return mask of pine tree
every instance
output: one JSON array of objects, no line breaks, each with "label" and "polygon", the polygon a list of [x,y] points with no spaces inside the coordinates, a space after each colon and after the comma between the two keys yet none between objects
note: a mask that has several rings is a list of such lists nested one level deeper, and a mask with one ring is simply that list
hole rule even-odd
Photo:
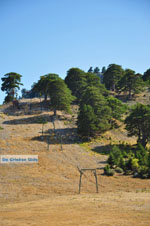
[{"label": "pine tree", "polygon": [[94,73],[97,75],[99,75],[100,71],[101,70],[97,67],[95,67],[94,70],[93,74]]},{"label": "pine tree", "polygon": [[101,93],[102,94],[106,96],[108,95],[108,92],[105,87],[100,81],[100,77],[95,74],[91,73],[86,73],[86,87],[88,87],[93,86],[98,88]]},{"label": "pine tree", "polygon": [[70,90],[72,91],[72,95],[76,97],[76,102],[77,100],[78,104],[84,91],[87,83],[86,78],[86,73],[82,70],[81,70],[78,68],[71,68],[67,73],[67,75],[65,79],[65,82]]},{"label": "pine tree", "polygon": [[143,80],[146,81],[150,81],[150,67],[145,73],[144,71]]},{"label": "pine tree", "polygon": [[103,81],[107,89],[114,91],[118,90],[117,89],[118,82],[119,82],[122,77],[124,73],[124,71],[120,65],[114,64],[110,64],[107,69],[104,73],[103,75],[104,77],[103,76]]},{"label": "pine tree", "polygon": [[126,69],[124,75],[121,79],[118,84],[119,90],[122,91],[128,92],[128,97],[130,100],[133,94],[134,97],[134,95],[139,93],[143,91],[144,89],[145,84],[144,83],[142,79],[142,78],[141,74],[135,74],[135,71],[134,71],[130,69]]},{"label": "pine tree", "polygon": [[2,82],[3,82],[1,88],[1,90],[6,92],[7,96],[5,98],[4,102],[6,103],[14,100],[16,94],[17,97],[17,90],[20,89],[20,85],[24,85],[21,82],[21,77],[23,77],[19,74],[14,72],[10,72],[10,73],[5,74],[3,78],[1,78]]},{"label": "pine tree", "polygon": [[61,78],[60,78],[56,80],[51,82],[51,87],[49,91],[51,106],[52,106],[54,111],[54,115],[56,115],[56,111],[59,110],[65,110],[66,112],[70,112],[70,105],[75,98],[75,97],[71,95],[71,91],[70,90],[65,83]]},{"label": "pine tree", "polygon": [[102,73],[103,75],[106,71],[106,67],[104,65],[102,68]]},{"label": "pine tree", "polygon": [[84,105],[80,107],[79,112],[80,112],[78,116],[77,127],[78,125],[78,133],[84,137],[84,136],[87,137],[93,137],[97,131],[98,130],[97,125],[97,118],[92,107],[89,105],[84,104]]},{"label": "pine tree", "polygon": [[150,105],[146,105],[140,104],[138,102],[138,104],[134,106],[131,110],[131,112],[127,118],[125,119],[126,129],[128,131],[128,135],[131,136],[138,136],[137,143],[141,143],[145,148],[146,144],[150,141]]},{"label": "pine tree", "polygon": [[126,112],[127,108],[127,106],[120,101],[120,100],[114,97],[110,96],[107,98],[107,101],[108,105],[111,109],[112,114],[112,118],[119,120],[121,120],[122,115]]},{"label": "pine tree", "polygon": [[[91,136],[95,136],[109,129],[110,127],[110,123],[109,123],[111,116],[111,110],[107,105],[107,103],[104,97],[98,88],[93,86],[89,86],[91,87],[87,87],[84,93],[80,102],[80,109],[82,113],[82,117],[79,117],[78,120],[78,125],[80,125],[79,134],[81,130],[83,135],[87,136],[86,131],[84,135],[83,132],[83,130],[84,132],[86,127],[88,131],[88,127],[90,127],[90,124],[84,124],[80,121],[85,117],[86,117],[87,112],[86,111],[84,105],[90,106],[92,108],[93,112],[94,113],[91,113],[93,117],[92,118],[97,121],[95,122],[92,121],[92,126],[96,125],[96,129],[94,126],[94,128],[90,134]],[[81,128],[82,125],[84,129]],[[88,107],[88,111],[90,111],[89,109]],[[84,108],[84,112],[83,110]],[[80,113],[79,114],[80,116]]]},{"label": "pine tree", "polygon": [[60,77],[56,74],[53,74],[49,73],[49,74],[41,76],[37,83],[34,83],[32,87],[32,91],[38,93],[40,93],[40,95],[44,95],[44,98],[46,102],[48,96],[50,92],[51,87],[50,87],[52,82],[58,79]]},{"label": "pine tree", "polygon": [[88,71],[89,73],[93,73],[93,67],[90,67]]}]

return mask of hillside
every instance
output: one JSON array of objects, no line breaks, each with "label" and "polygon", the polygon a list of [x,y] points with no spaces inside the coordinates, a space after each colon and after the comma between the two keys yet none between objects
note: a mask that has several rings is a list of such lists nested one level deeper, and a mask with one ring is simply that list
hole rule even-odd
[{"label": "hillside", "polygon": [[[94,177],[90,172],[83,176],[81,195],[78,194],[79,174],[77,167],[84,168],[103,168],[106,163],[107,156],[96,153],[105,150],[109,144],[121,141],[131,143],[135,143],[135,138],[128,138],[126,132],[122,126],[118,129],[110,131],[104,134],[102,139],[86,144],[82,144],[76,133],[76,127],[75,123],[76,117],[77,107],[73,107],[73,115],[71,116],[58,111],[58,116],[53,120],[53,113],[47,109],[42,109],[38,99],[31,100],[21,100],[21,110],[14,109],[10,106],[2,107],[0,114],[0,148],[1,154],[39,155],[39,164],[0,164],[0,212],[1,210],[0,219],[1,225],[52,225],[130,225],[132,224],[148,226],[150,221],[150,198],[149,194],[150,190],[150,180],[133,179],[131,176],[116,175],[112,177],[103,176],[103,169],[98,170],[98,175],[99,193],[96,195]],[[48,121],[44,126],[44,132],[42,136],[42,124],[39,123],[42,117]],[[50,135],[49,148],[47,142]],[[56,138],[54,135],[54,126],[56,133]]]}]

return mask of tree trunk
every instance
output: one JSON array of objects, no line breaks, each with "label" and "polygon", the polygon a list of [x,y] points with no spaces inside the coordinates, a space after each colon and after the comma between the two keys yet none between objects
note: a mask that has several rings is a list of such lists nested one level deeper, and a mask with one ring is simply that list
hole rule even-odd
[{"label": "tree trunk", "polygon": [[129,89],[129,100],[131,100],[131,89]]},{"label": "tree trunk", "polygon": [[54,112],[54,116],[58,115],[57,114],[57,111],[55,107]]},{"label": "tree trunk", "polygon": [[113,83],[111,88],[113,92],[114,90],[115,92],[115,83]]},{"label": "tree trunk", "polygon": [[146,138],[143,137],[142,141],[141,142],[142,146],[145,148],[147,143]]},{"label": "tree trunk", "polygon": [[47,94],[45,94],[44,99],[46,102],[47,100]]},{"label": "tree trunk", "polygon": [[137,143],[138,142],[139,143],[145,148],[147,144],[147,140],[144,136],[142,139],[138,139]]}]

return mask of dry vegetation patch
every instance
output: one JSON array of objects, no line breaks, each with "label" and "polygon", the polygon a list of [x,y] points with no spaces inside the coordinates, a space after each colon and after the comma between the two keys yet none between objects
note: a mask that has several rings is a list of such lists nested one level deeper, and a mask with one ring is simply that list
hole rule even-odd
[{"label": "dry vegetation patch", "polygon": [[[44,111],[39,114],[23,115],[1,114],[0,121],[3,130],[0,130],[0,148],[1,154],[34,154],[39,156],[39,164],[24,164],[0,165],[0,225],[16,226],[25,225],[48,225],[52,226],[65,225],[91,225],[95,226],[102,225],[143,225],[147,226],[150,225],[150,181],[117,174],[113,177],[108,177],[103,175],[103,170],[98,171],[99,194],[95,194],[95,180],[92,174],[88,173],[83,176],[81,195],[78,194],[79,173],[77,169],[77,165],[84,168],[89,167],[103,167],[107,158],[105,155],[100,155],[90,149],[99,145],[104,146],[110,143],[109,135],[117,142],[121,139],[128,139],[125,133],[122,133],[122,130],[109,132],[104,136],[104,140],[85,146],[79,144],[74,140],[66,139],[63,143],[63,151],[61,150],[59,139],[50,143],[49,151],[47,148],[47,142],[46,137],[53,128],[53,124],[51,120],[52,112]],[[63,114],[62,112],[58,112],[59,117],[55,121],[56,131],[62,135],[67,131],[69,136],[75,137],[76,129],[75,124],[65,125],[64,121],[67,121],[68,116]],[[39,117],[45,117],[49,123],[44,125],[44,132],[43,139],[41,139],[42,131],[42,125],[37,121]],[[117,137],[120,133],[120,138]]]}]

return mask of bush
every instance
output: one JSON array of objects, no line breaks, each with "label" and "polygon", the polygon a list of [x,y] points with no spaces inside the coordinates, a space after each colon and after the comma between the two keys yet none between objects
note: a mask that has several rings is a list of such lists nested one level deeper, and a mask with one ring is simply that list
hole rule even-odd
[{"label": "bush", "polygon": [[123,173],[124,172],[122,168],[118,167],[114,170],[118,173]]},{"label": "bush", "polygon": [[[134,146],[132,147],[128,145],[129,146],[122,146],[124,145],[117,147],[118,146],[113,146],[112,150],[109,155],[107,162],[108,163],[110,167],[107,166],[105,170],[106,171],[106,175],[108,171],[108,175],[109,173],[109,169],[110,169],[114,168],[116,172],[120,173],[124,172],[125,175],[131,175],[131,174],[135,177],[146,178],[150,178],[150,150],[149,150],[145,148],[140,144],[137,145],[139,146]],[[121,151],[120,149],[121,147]]]},{"label": "bush", "polygon": [[113,176],[114,174],[114,170],[112,169],[111,168],[109,164],[105,166],[104,169],[104,174],[108,176]]},{"label": "bush", "polygon": [[139,163],[138,165],[139,160],[137,158],[133,158],[131,161],[131,167],[133,171],[133,172],[137,172],[139,167]]},{"label": "bush", "polygon": [[123,157],[121,151],[117,146],[113,146],[112,151],[110,153],[108,160],[108,164],[113,167],[113,166],[117,166],[121,167],[121,166],[123,163]]},{"label": "bush", "polygon": [[141,178],[145,179],[149,177],[150,176],[150,172],[149,168],[145,166],[141,166],[139,169],[139,174]]},{"label": "bush", "polygon": [[138,160],[139,158],[139,165],[147,165],[148,163],[148,153],[146,149],[140,144],[138,144],[138,146],[135,152],[135,156]]}]

